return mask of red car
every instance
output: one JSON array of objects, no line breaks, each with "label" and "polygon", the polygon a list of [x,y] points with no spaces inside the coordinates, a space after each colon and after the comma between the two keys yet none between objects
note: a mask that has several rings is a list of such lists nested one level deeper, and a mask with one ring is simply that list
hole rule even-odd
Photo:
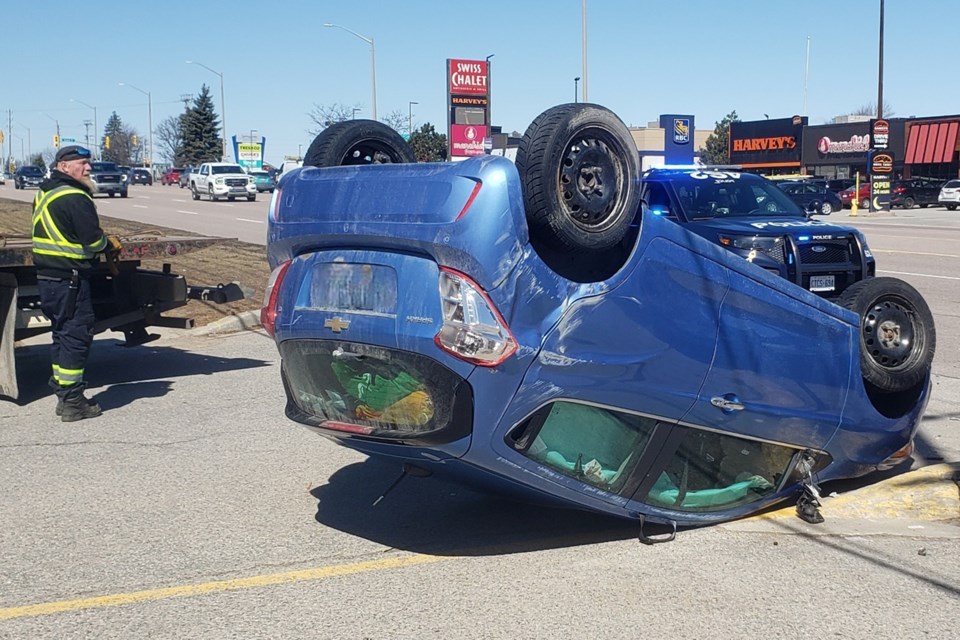
[{"label": "red car", "polygon": [[169,168],[161,175],[161,184],[164,185],[179,184],[180,175],[183,170],[182,168]]},{"label": "red car", "polygon": [[[871,196],[871,187],[869,181],[865,181],[860,184],[859,192],[856,197],[859,208],[869,208]],[[855,187],[852,186],[838,193],[844,208],[851,208],[851,203],[854,199],[854,195]]]}]

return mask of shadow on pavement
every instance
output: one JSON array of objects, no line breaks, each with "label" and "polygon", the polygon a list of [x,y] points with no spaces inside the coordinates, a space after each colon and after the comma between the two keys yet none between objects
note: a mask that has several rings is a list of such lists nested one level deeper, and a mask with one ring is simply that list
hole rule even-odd
[{"label": "shadow on pavement", "polygon": [[592,544],[638,537],[638,524],[629,521],[582,511],[525,504],[497,495],[487,495],[433,476],[425,478],[407,477],[376,506],[371,505],[399,476],[400,466],[372,459],[341,468],[330,477],[328,484],[312,489],[311,494],[318,500],[316,520],[323,525],[394,548],[423,554],[472,556],[499,555]]},{"label": "shadow on pavement", "polygon": [[[274,363],[254,358],[227,358],[192,352],[169,346],[156,346],[151,343],[137,347],[125,348],[122,340],[101,340],[95,340],[87,366],[86,377],[89,389],[87,395],[94,396],[104,409],[116,407],[138,398],[163,396],[170,390],[170,379],[266,366]],[[17,376],[20,395],[17,403],[22,406],[53,395],[48,383],[50,375],[50,347],[47,343],[17,347]]]}]

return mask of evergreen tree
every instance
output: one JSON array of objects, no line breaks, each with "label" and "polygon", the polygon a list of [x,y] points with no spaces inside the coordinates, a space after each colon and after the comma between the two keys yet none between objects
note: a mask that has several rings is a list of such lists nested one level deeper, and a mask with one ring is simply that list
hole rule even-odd
[{"label": "evergreen tree", "polygon": [[195,166],[204,162],[218,161],[222,157],[223,141],[220,135],[220,121],[215,112],[209,89],[204,83],[199,94],[194,100],[193,104],[181,118],[183,141],[181,163]]},{"label": "evergreen tree", "polygon": [[125,145],[123,139],[125,135],[124,126],[121,119],[114,110],[111,114],[104,128],[102,143],[102,160],[119,164],[126,164],[129,160],[129,147]]},{"label": "evergreen tree", "polygon": [[726,116],[720,121],[715,123],[715,127],[714,131],[707,139],[703,148],[699,150],[701,162],[710,165],[720,165],[729,164],[729,148],[730,126],[732,122],[738,122],[739,118],[734,110]]},{"label": "evergreen tree", "polygon": [[429,123],[425,123],[418,129],[414,131],[410,137],[409,142],[416,156],[418,162],[436,162],[446,160],[447,156],[447,138],[445,134],[441,134],[436,131],[433,125]]}]

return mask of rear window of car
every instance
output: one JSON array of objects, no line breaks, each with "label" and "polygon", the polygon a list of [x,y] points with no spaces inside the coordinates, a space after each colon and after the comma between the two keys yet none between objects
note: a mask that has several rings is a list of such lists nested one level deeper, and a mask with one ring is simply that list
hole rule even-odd
[{"label": "rear window of car", "polygon": [[43,174],[39,167],[33,166],[29,166],[27,167],[22,167],[20,170],[20,174],[24,176],[42,176]]},{"label": "rear window of car", "polygon": [[960,180],[950,180],[943,186],[946,188],[960,188]]}]

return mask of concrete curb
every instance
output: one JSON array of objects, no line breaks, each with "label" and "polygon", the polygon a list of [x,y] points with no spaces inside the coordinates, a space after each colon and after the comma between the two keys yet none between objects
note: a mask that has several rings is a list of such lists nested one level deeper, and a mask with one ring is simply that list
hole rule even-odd
[{"label": "concrete curb", "polygon": [[790,532],[825,535],[848,534],[887,534],[960,538],[960,462],[933,465],[905,473],[835,497],[823,497],[820,511],[826,521],[822,524],[808,524],[798,518],[794,505],[723,525],[734,530],[762,532]]},{"label": "concrete curb", "polygon": [[234,315],[228,316],[216,321],[189,331],[189,335],[215,335],[239,332],[239,331],[250,330],[260,327],[260,316],[259,311],[245,311]]}]

